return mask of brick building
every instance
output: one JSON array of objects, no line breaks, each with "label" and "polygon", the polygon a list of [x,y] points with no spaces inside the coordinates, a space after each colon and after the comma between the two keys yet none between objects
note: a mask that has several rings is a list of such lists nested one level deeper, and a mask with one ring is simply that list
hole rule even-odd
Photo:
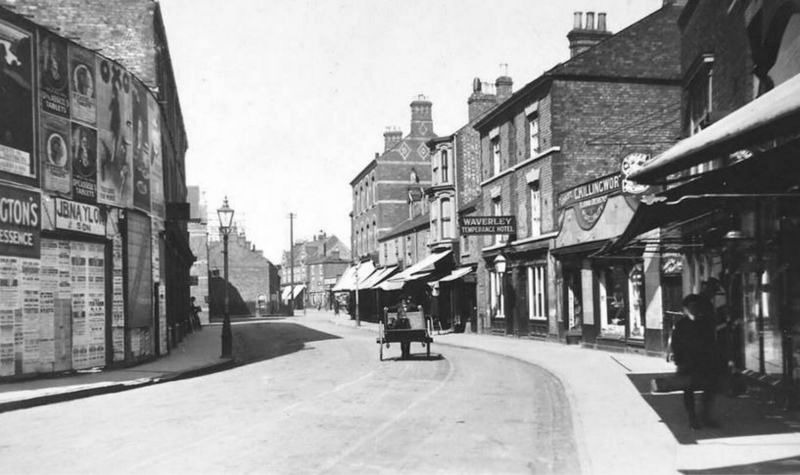
[{"label": "brick building", "polygon": [[340,257],[338,250],[329,254],[312,258],[308,262],[308,273],[307,286],[308,304],[313,307],[331,309],[333,304],[333,296],[332,289],[350,265],[349,259]]},{"label": "brick building", "polygon": [[[5,302],[7,309],[18,306],[26,314],[24,328],[11,324],[0,325],[0,339],[7,341],[10,334],[26,334],[24,340],[0,348],[0,376],[54,372],[140,362],[168,352],[181,339],[189,317],[189,269],[194,260],[187,231],[188,212],[184,167],[187,142],[159,3],[151,0],[58,2],[11,0],[0,2],[0,34],[6,54],[17,58],[0,69],[2,116],[0,120],[0,192],[5,200],[22,200],[31,204],[39,226],[32,228],[30,246],[0,245],[5,274],[19,270],[29,284],[36,273],[39,287],[7,292],[6,298],[25,296],[26,306],[17,301]],[[29,303],[35,294],[39,307]]]},{"label": "brick building", "polygon": [[[650,156],[673,142],[677,138],[680,100],[679,34],[676,21],[681,8],[669,4],[616,34],[606,31],[604,13],[598,13],[596,25],[593,12],[576,13],[574,28],[568,35],[572,57],[518,90],[475,125],[481,136],[482,175],[479,215],[516,216],[516,234],[483,236],[478,271],[478,308],[482,330],[508,334],[581,339],[591,343],[610,325],[599,320],[610,299],[598,289],[608,269],[589,256],[621,232],[636,203],[621,197],[610,203],[611,194],[620,194],[618,187],[624,157]],[[495,261],[506,259],[508,271],[503,274],[496,272]],[[623,321],[612,317],[614,326]]]},{"label": "brick building", "polygon": [[427,208],[426,201],[422,199],[422,190],[430,184],[430,171],[429,150],[425,142],[434,136],[432,117],[432,103],[420,95],[411,104],[411,120],[409,133],[404,137],[399,129],[389,129],[384,134],[384,152],[377,155],[350,183],[353,194],[353,206],[351,214],[351,236],[353,257],[370,258],[375,262],[379,262],[378,249],[378,242],[381,237],[403,221],[410,219],[409,200],[413,200],[423,213]]},{"label": "brick building", "polygon": [[[240,315],[256,315],[260,302],[277,305],[278,296],[280,287],[280,280],[277,269],[252,242],[248,240],[244,232],[234,228],[229,237],[228,247],[229,279],[231,298],[237,300],[239,305],[231,305],[231,315],[236,316],[237,307]],[[208,267],[213,275],[221,276],[224,268],[223,244],[222,240],[213,240],[208,242]],[[222,314],[215,310],[222,310],[220,303],[221,295],[211,291],[212,307],[210,313],[212,318],[221,318]],[[265,311],[263,304],[261,311]],[[245,309],[247,313],[241,314]]]},{"label": "brick building", "polygon": [[797,251],[800,228],[797,200],[800,181],[796,159],[800,138],[797,125],[800,118],[800,65],[797,54],[800,43],[800,4],[795,1],[747,1],[727,3],[688,1],[679,21],[682,35],[681,59],[683,86],[682,131],[685,138],[632,173],[632,179],[643,185],[666,185],[667,189],[639,208],[631,224],[620,240],[619,253],[638,248],[654,228],[657,238],[648,244],[667,256],[664,266],[673,268],[673,283],[660,289],[665,294],[683,295],[719,285],[712,297],[714,306],[735,322],[724,331],[724,356],[740,371],[753,375],[788,405],[797,404],[800,375],[800,337],[798,315],[800,288],[800,256]]},{"label": "brick building", "polygon": [[310,264],[321,259],[326,263],[321,271],[323,275],[336,274],[342,262],[349,262],[351,257],[350,249],[335,235],[328,236],[325,232],[321,231],[310,240],[302,240],[295,243],[293,251],[294,264],[290,265],[291,259],[289,251],[284,251],[280,270],[282,287],[281,300],[287,303],[289,292],[294,292],[294,298],[297,304],[308,304],[315,305],[325,299],[319,293],[312,297],[310,290],[312,273]]}]

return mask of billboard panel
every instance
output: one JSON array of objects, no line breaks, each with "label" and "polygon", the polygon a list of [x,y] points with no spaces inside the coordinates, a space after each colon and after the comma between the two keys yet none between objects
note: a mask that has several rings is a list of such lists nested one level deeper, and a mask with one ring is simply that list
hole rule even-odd
[{"label": "billboard panel", "polygon": [[161,218],[165,218],[164,190],[163,179],[163,165],[161,145],[161,116],[158,104],[155,98],[148,94],[148,116],[150,125],[149,130],[150,156],[150,190],[151,214]]},{"label": "billboard panel", "polygon": [[0,185],[0,255],[33,258],[40,258],[41,193],[3,185]]},{"label": "billboard panel", "polygon": [[134,183],[133,200],[134,207],[145,211],[150,211],[150,153],[148,117],[148,100],[149,94],[146,87],[137,80],[133,81],[132,96],[133,155],[133,179]]},{"label": "billboard panel", "polygon": [[39,148],[41,157],[43,180],[43,188],[49,191],[55,192],[69,196],[72,190],[71,177],[72,167],[70,149],[70,125],[68,120],[42,112],[40,123]]},{"label": "billboard panel", "polygon": [[34,140],[33,127],[33,116],[32,65],[33,59],[32,34],[3,21],[0,21],[0,172],[30,178],[35,178],[35,161],[33,157]]},{"label": "billboard panel", "polygon": [[132,138],[133,130],[132,126],[131,97],[132,78],[130,74],[118,65],[107,59],[98,57],[97,62],[98,79],[97,90],[98,162],[98,183],[97,198],[98,202],[120,207],[133,207]]},{"label": "billboard panel", "polygon": [[70,74],[69,78],[70,86],[71,110],[72,118],[94,126],[96,121],[95,60],[95,55],[90,51],[71,44],[68,49],[69,55]]},{"label": "billboard panel", "polygon": [[40,30],[39,43],[40,99],[40,107],[42,111],[66,118],[70,118],[69,87],[69,82],[67,44],[65,40],[49,33],[44,30]]},{"label": "billboard panel", "polygon": [[97,132],[93,129],[77,123],[73,122],[71,133],[71,157],[73,168],[73,197],[75,200],[92,203],[96,201],[97,173],[96,157],[97,149]]}]

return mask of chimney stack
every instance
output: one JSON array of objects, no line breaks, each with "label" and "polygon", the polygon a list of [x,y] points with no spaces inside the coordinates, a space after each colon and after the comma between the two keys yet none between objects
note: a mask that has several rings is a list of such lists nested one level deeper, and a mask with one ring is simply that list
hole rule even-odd
[{"label": "chimney stack", "polygon": [[597,24],[595,28],[595,12],[586,12],[586,23],[581,26],[583,13],[575,11],[573,29],[566,35],[569,41],[570,57],[573,57],[589,49],[612,35],[612,33],[606,29],[606,12],[599,12],[597,15]]},{"label": "chimney stack", "polygon": [[506,75],[498,77],[495,83],[496,90],[496,94],[498,103],[501,103],[507,99],[512,95],[513,89],[513,83],[512,78]]},{"label": "chimney stack", "polygon": [[424,95],[420,94],[410,103],[411,113],[411,128],[410,135],[417,137],[432,137],[436,135],[433,133],[432,116],[432,103]]},{"label": "chimney stack", "polygon": [[473,81],[473,91],[468,100],[468,120],[471,122],[481,116],[494,107],[497,103],[497,96],[487,91],[483,91],[483,86],[481,80],[476,77]]},{"label": "chimney stack", "polygon": [[[399,127],[387,127],[384,133],[385,147],[384,152],[388,151],[394,147],[398,143],[402,140],[402,132]],[[376,159],[378,155],[376,152]]]}]

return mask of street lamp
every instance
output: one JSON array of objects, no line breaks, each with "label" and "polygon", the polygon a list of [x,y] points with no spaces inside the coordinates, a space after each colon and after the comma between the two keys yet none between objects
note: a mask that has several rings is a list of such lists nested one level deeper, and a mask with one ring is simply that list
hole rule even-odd
[{"label": "street lamp", "polygon": [[228,200],[226,195],[222,207],[217,210],[219,221],[219,230],[223,238],[224,276],[224,316],[221,339],[222,341],[222,358],[232,357],[232,336],[229,307],[228,258],[228,241],[229,235],[232,229],[232,223],[234,214],[234,210],[228,206]]},{"label": "street lamp", "polygon": [[356,326],[360,326],[359,307],[359,282],[358,269],[360,265],[360,262],[356,261],[355,269],[354,273],[355,279],[355,314]]},{"label": "street lamp", "polygon": [[507,268],[507,261],[505,257],[500,253],[493,262],[495,271],[499,277],[500,291],[499,295],[500,299],[498,306],[498,312],[502,312],[504,318],[505,318],[504,307],[505,293],[504,295],[505,288],[504,290],[505,285],[504,281]]}]

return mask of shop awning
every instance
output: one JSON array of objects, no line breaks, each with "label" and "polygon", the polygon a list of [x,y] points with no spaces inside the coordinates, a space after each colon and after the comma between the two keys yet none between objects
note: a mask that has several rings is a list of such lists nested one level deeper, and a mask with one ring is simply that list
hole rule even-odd
[{"label": "shop awning", "polygon": [[361,288],[365,280],[370,277],[375,270],[374,264],[370,261],[365,261],[347,268],[335,286],[331,290],[335,292],[338,291],[346,291],[355,290],[357,286]]},{"label": "shop awning", "polygon": [[293,291],[293,297],[295,298],[305,289],[305,285],[301,285],[294,286]]},{"label": "shop awning", "polygon": [[387,280],[377,287],[383,290],[397,290],[403,287],[406,282],[416,280],[430,275],[435,269],[435,265],[453,252],[448,250],[446,251],[432,254],[424,258],[420,261]]},{"label": "shop awning", "polygon": [[797,125],[800,120],[800,76],[799,74],[758,98],[726,116],[694,135],[683,140],[651,160],[640,169],[630,174],[630,178],[641,183],[655,183],[671,174],[717,157],[726,156],[749,147],[764,140],[779,137],[783,134],[797,132]]},{"label": "shop awning", "polygon": [[402,289],[407,282],[424,278],[429,276],[432,272],[421,272],[423,273],[418,273],[405,279],[395,279],[394,277],[384,281],[375,288],[377,288],[385,291],[389,291],[398,290]]},{"label": "shop awning", "polygon": [[288,287],[284,287],[281,294],[281,300],[286,300],[288,299],[291,292],[291,287],[287,286]]},{"label": "shop awning", "polygon": [[363,290],[376,288],[376,286],[388,278],[397,270],[398,266],[391,266],[379,269],[376,269],[359,287],[359,289]]},{"label": "shop awning", "polygon": [[439,282],[448,282],[456,280],[461,278],[473,271],[472,267],[462,267],[455,270],[450,274],[446,276],[439,280]]}]

